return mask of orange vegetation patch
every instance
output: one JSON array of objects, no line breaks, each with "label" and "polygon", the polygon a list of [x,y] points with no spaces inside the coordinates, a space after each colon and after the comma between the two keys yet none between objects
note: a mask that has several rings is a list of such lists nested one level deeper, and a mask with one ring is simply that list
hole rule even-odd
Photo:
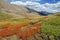
[{"label": "orange vegetation patch", "polygon": [[15,34],[20,37],[22,37],[23,40],[26,40],[26,38],[31,36],[38,32],[39,32],[39,26],[41,26],[41,25],[40,21],[39,23],[36,23],[32,25],[33,24],[19,24],[12,26],[11,26],[7,28],[3,28],[5,29],[0,30],[0,38],[10,36],[14,34]]}]

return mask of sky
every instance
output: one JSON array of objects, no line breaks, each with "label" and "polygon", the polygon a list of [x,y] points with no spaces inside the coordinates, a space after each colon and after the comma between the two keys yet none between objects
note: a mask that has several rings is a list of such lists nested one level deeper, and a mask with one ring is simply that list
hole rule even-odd
[{"label": "sky", "polygon": [[[41,4],[46,3],[55,3],[59,1],[60,1],[60,0],[31,0],[31,1],[35,1],[41,3]],[[28,1],[30,0],[8,0],[8,2],[17,1]]]},{"label": "sky", "polygon": [[46,11],[51,13],[60,12],[60,0],[9,0],[7,1],[11,3],[10,4],[20,5],[24,5],[37,11]]}]

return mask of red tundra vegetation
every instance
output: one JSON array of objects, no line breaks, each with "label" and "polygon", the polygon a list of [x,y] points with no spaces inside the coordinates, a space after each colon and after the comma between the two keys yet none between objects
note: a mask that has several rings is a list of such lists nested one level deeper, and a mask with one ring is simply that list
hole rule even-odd
[{"label": "red tundra vegetation", "polygon": [[39,33],[39,26],[41,26],[41,23],[39,22],[32,25],[33,24],[18,24],[11,26],[7,27],[9,28],[5,28],[1,30],[0,31],[0,38],[10,36],[15,34],[20,37],[22,37],[23,40],[24,40],[28,39],[26,38],[29,37],[37,33],[38,31]]}]

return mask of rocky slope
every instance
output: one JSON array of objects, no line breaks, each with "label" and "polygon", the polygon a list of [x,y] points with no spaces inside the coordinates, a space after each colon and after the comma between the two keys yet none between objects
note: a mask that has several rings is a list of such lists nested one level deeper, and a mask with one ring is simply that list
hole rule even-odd
[{"label": "rocky slope", "polygon": [[22,17],[20,18],[24,17],[23,18],[27,16],[27,17],[30,16],[28,17],[32,17],[35,16],[33,17],[39,16],[36,12],[32,12],[30,13],[29,14],[28,9],[21,5],[19,7],[8,3],[6,0],[0,0],[0,12],[11,15],[15,17],[20,17],[18,18]]}]

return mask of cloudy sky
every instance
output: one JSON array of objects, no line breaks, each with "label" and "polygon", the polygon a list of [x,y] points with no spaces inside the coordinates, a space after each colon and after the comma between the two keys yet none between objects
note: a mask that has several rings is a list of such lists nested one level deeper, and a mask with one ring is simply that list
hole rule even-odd
[{"label": "cloudy sky", "polygon": [[60,12],[60,1],[58,0],[8,0],[8,2],[10,2],[12,4],[20,5],[24,5],[29,7],[37,11],[45,11],[53,13],[58,12]]}]

